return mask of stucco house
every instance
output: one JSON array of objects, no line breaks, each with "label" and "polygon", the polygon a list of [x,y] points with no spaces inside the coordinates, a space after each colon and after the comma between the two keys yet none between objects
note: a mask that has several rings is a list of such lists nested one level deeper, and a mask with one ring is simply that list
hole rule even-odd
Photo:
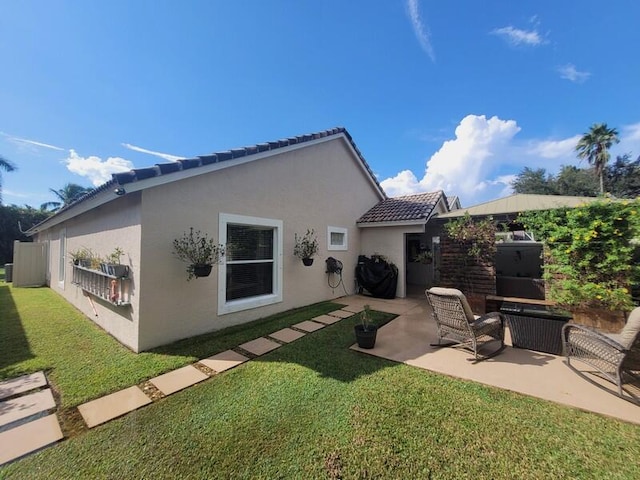
[{"label": "stucco house", "polygon": [[[406,295],[407,235],[419,235],[426,243],[425,226],[432,213],[450,210],[443,192],[406,200],[388,199],[348,132],[342,127],[329,130],[114,174],[112,179],[30,230],[35,241],[46,245],[46,283],[114,337],[136,352],[294,308],[345,295],[343,289],[331,288],[327,281],[325,258],[332,256],[344,263],[343,280],[347,293],[354,293],[354,269],[359,255],[384,254],[401,269],[397,295]],[[209,234],[222,245],[242,237],[242,232],[256,231],[264,249],[260,257],[232,260],[225,257],[209,277],[188,281],[184,264],[173,255],[173,240],[192,228]],[[85,247],[104,257],[118,247],[124,252],[120,261],[130,267],[128,280],[119,280],[74,266],[69,260],[69,253]],[[314,228],[321,248],[313,265],[307,268],[293,253],[295,233],[301,234]],[[235,288],[238,272],[255,273],[253,287],[239,292]],[[406,205],[422,205],[407,213]]]}]

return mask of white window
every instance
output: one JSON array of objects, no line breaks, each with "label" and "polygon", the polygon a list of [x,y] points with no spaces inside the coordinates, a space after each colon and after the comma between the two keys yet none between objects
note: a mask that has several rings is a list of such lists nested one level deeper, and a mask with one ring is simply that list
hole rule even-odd
[{"label": "white window", "polygon": [[347,228],[329,226],[327,235],[328,243],[328,250],[333,251],[348,250],[348,232]]},{"label": "white window", "polygon": [[226,245],[226,254],[218,272],[218,314],[224,314],[272,304],[282,301],[282,236],[283,224],[281,220],[277,220],[221,213],[219,220],[219,242]]},{"label": "white window", "polygon": [[65,279],[66,257],[66,229],[61,229],[59,236],[59,265],[58,278],[60,286],[63,287]]}]

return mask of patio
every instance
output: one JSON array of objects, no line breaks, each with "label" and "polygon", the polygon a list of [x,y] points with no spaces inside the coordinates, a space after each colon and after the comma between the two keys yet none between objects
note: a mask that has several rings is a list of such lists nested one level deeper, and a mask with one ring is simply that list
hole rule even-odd
[{"label": "patio", "polygon": [[[425,297],[417,295],[404,299],[384,300],[361,296],[344,297],[337,301],[356,308],[368,303],[374,310],[398,314],[398,317],[379,329],[375,349],[363,350],[354,345],[351,349],[446,375],[477,382],[597,413],[640,425],[640,407],[615,395],[616,389],[614,385],[588,373],[586,379],[568,367],[561,356],[512,347],[508,329],[506,333],[507,346],[503,352],[492,358],[477,363],[473,363],[473,354],[456,348],[437,348],[429,345],[437,338],[435,322],[431,317],[430,307]],[[627,396],[630,389],[635,396],[640,398],[640,385],[626,384]],[[582,372],[589,372],[589,367],[579,362],[572,362],[572,366]]]}]

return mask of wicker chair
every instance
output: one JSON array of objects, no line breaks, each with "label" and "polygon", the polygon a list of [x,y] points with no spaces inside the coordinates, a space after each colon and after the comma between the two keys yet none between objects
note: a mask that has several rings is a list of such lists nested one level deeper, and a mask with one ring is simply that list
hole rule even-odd
[{"label": "wicker chair", "polygon": [[579,360],[593,367],[603,374],[605,378],[617,385],[619,395],[622,396],[622,386],[627,375],[640,382],[640,307],[633,309],[628,318],[625,326],[619,334],[606,334],[586,326],[569,323],[564,326],[562,332],[563,347],[567,365],[571,366],[570,362],[572,358]]},{"label": "wicker chair", "polygon": [[[456,345],[462,345],[472,350],[477,361],[492,357],[504,349],[504,336],[505,320],[503,315],[497,311],[481,316],[474,315],[462,291],[451,288],[433,287],[425,291],[428,300],[433,310],[433,315],[437,325],[438,343],[430,345],[441,347]],[[479,355],[478,349],[485,341],[500,340],[500,347],[489,355]],[[447,343],[442,343],[442,339],[449,339]]]}]

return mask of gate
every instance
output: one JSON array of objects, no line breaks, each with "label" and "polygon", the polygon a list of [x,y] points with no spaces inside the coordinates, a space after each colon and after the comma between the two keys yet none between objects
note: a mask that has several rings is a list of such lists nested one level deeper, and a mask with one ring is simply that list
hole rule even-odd
[{"label": "gate", "polygon": [[14,244],[13,270],[13,283],[14,287],[29,287],[42,286],[46,284],[46,243],[25,242],[15,241]]}]

